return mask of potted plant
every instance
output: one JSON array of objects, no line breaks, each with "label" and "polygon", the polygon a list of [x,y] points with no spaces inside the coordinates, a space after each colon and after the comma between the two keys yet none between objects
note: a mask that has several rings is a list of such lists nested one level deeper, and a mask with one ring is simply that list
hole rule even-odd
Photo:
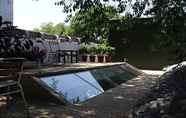
[{"label": "potted plant", "polygon": [[105,48],[104,45],[98,45],[97,50],[97,54],[98,62],[104,62],[104,54],[103,56]]},{"label": "potted plant", "polygon": [[79,53],[80,51],[81,56],[81,60],[84,62],[88,61],[87,60],[88,55],[87,57],[88,50],[86,45],[81,45],[80,48]]},{"label": "potted plant", "polygon": [[107,46],[105,50],[105,58],[106,62],[111,62],[112,60],[112,56],[114,52],[115,48],[111,47],[112,46]]},{"label": "potted plant", "polygon": [[89,59],[90,57],[90,62],[95,62],[96,56],[95,57],[96,51],[96,47],[95,46],[90,46],[88,49],[89,54],[90,53]]}]

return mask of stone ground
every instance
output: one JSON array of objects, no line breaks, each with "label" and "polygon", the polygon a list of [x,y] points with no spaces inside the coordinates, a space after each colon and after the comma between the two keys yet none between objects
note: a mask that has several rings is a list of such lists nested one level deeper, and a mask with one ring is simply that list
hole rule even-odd
[{"label": "stone ground", "polygon": [[143,72],[150,75],[159,76],[159,77],[165,73],[165,71],[157,70],[142,70],[142,72]]}]

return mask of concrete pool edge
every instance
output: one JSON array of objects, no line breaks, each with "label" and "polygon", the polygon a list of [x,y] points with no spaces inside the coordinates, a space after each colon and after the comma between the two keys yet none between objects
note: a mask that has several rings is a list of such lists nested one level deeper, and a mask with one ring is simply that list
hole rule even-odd
[{"label": "concrete pool edge", "polygon": [[23,85],[24,89],[26,92],[27,96],[33,97],[34,95],[35,97],[42,96],[50,96],[50,97],[52,96],[57,98],[65,104],[69,104],[64,99],[60,100],[62,96],[57,95],[57,94],[50,89],[45,86],[43,86],[45,85],[40,83],[42,83],[40,79],[42,77],[47,77],[59,75],[73,74],[75,73],[88,71],[107,68],[112,68],[119,67],[127,71],[127,70],[138,75],[145,74],[141,72],[141,71],[129,64],[124,62],[120,62],[118,63],[82,63],[74,64],[59,66],[44,68],[44,70],[48,69],[50,71],[46,71],[45,73],[38,72],[41,71],[43,71],[41,67],[41,69],[36,69],[26,70],[24,74]]},{"label": "concrete pool edge", "polygon": [[47,67],[31,69],[26,69],[24,72],[24,76],[32,76],[39,77],[46,76],[50,76],[58,74],[65,74],[78,72],[90,70],[103,68],[108,67],[116,66],[121,65],[125,65],[127,67],[133,68],[136,72],[138,71],[140,73],[144,73],[131,65],[125,62],[115,62],[113,63],[83,63],[67,64],[61,65],[61,66],[59,65],[51,67]]}]

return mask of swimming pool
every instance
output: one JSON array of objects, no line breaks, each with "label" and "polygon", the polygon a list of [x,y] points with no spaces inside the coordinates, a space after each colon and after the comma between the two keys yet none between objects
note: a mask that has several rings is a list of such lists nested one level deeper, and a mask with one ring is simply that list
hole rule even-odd
[{"label": "swimming pool", "polygon": [[38,82],[38,83],[53,94],[54,94],[58,97],[56,98],[63,100],[63,101],[68,103],[73,104],[81,103],[101,94],[110,89],[114,88],[118,86],[122,83],[124,83],[129,80],[134,78],[140,74],[131,68],[124,65],[116,65],[118,66],[105,67],[97,69],[93,69],[85,71],[69,73],[67,74],[58,74],[56,75],[39,77]]}]

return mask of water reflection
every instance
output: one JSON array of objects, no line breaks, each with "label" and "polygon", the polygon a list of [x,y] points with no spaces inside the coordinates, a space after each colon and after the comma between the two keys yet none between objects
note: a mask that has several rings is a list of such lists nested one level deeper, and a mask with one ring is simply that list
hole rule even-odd
[{"label": "water reflection", "polygon": [[68,101],[71,103],[76,104],[74,103],[82,102],[93,97],[98,95],[104,92],[102,88],[95,79],[91,76],[90,72],[81,72],[83,73],[71,74],[61,75],[46,77],[42,77],[41,80],[56,92],[61,95],[63,95],[66,99]]},{"label": "water reflection", "polygon": [[91,98],[95,96],[99,95],[105,91],[103,90],[108,90],[117,86],[120,84],[125,82],[137,76],[137,75],[134,74],[128,71],[123,69],[120,67],[107,67],[109,68],[97,69],[89,71],[82,72],[70,74],[60,75],[53,76],[47,77],[42,77],[41,80],[55,92],[62,96],[63,97],[68,101],[73,104],[77,103],[82,102]]},{"label": "water reflection", "polygon": [[77,76],[81,79],[87,83],[88,83],[92,86],[99,90],[99,91],[104,92],[103,88],[100,86],[96,79],[95,79],[90,71],[85,71],[87,72],[82,72],[74,74]]}]

